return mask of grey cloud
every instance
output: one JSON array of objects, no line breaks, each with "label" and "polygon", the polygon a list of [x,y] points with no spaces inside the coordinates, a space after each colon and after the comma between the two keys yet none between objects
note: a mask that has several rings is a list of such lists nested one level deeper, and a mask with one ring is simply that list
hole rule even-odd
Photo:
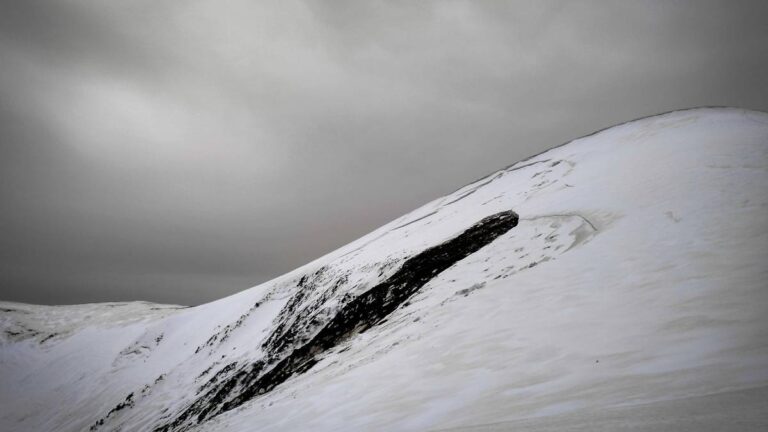
[{"label": "grey cloud", "polygon": [[628,119],[688,106],[729,105],[768,110],[767,4],[759,1],[538,2],[230,1],[190,2],[158,1],[95,2],[78,0],[13,2],[0,15],[0,224],[5,238],[0,246],[0,299],[44,303],[64,303],[136,299],[195,304],[227,295],[295,268],[440,195],[493,170],[567,140]]}]

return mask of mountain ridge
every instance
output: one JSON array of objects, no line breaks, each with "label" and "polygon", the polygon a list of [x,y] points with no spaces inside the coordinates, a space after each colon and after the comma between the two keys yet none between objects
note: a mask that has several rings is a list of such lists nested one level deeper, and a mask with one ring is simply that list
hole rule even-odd
[{"label": "mountain ridge", "polygon": [[[768,325],[762,317],[768,303],[765,263],[768,257],[764,212],[768,204],[768,114],[731,108],[700,108],[670,112],[631,121],[576,139],[489,174],[423,206],[342,247],[280,277],[229,297],[191,308],[141,304],[83,305],[66,309],[2,303],[1,320],[0,426],[5,430],[248,430],[251,423],[265,430],[427,430],[544,417],[598,408],[684,398],[768,385]],[[483,220],[506,213],[514,224],[464,252],[453,241],[472,231],[482,235]],[[424,268],[437,256],[445,257],[434,273],[416,279],[399,276]],[[281,377],[274,386],[261,387],[256,383],[272,370]],[[329,343],[311,344],[327,327],[340,329],[327,332]],[[399,287],[376,298],[377,287]],[[375,307],[354,312],[369,299]]]}]

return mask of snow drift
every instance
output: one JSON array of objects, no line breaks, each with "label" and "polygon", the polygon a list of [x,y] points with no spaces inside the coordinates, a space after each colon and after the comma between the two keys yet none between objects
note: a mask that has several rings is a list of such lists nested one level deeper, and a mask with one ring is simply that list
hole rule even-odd
[{"label": "snow drift", "polygon": [[571,142],[505,168],[430,203],[289,274],[222,300],[192,308],[138,303],[120,303],[50,307],[0,302],[0,429],[4,431],[132,431],[437,430],[507,430],[644,429],[737,427],[756,431],[768,426],[768,414],[762,403],[768,392],[768,114],[725,107],[679,111],[629,122]]}]

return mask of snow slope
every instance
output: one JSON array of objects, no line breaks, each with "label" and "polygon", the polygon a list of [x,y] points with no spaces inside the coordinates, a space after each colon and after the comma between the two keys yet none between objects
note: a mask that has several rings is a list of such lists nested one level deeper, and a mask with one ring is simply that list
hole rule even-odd
[{"label": "snow slope", "polygon": [[136,303],[49,307],[0,302],[0,431],[97,431],[476,430],[714,430],[728,424],[744,431],[768,428],[768,182],[768,114],[729,108],[703,108],[673,112],[630,122],[576,140],[505,168],[432,202],[338,250],[277,279],[215,302],[191,308]]}]

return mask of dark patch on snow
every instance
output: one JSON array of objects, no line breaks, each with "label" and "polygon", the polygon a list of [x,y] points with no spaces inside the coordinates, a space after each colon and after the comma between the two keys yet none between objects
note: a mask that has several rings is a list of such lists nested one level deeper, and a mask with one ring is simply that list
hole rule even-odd
[{"label": "dark patch on snow", "polygon": [[481,289],[486,285],[484,281],[479,283],[475,284],[468,288],[463,289],[456,291],[455,295],[467,297],[469,294],[477,290]]},{"label": "dark patch on snow", "polygon": [[[202,387],[211,387],[171,422],[156,428],[155,432],[184,431],[219,414],[231,410],[256,397],[270,391],[293,376],[307,371],[322,359],[322,354],[351,338],[379,324],[432,279],[458,262],[476,252],[517,225],[519,216],[512,211],[505,211],[485,218],[454,238],[425,250],[404,261],[401,267],[388,278],[356,297],[345,293],[339,300],[341,305],[330,318],[318,314],[317,309],[293,319],[284,319],[262,346],[265,353],[265,358],[242,368],[224,380],[218,382],[218,377],[233,363],[224,368]],[[280,314],[293,314],[309,293],[309,289],[299,289]],[[323,273],[323,268],[308,278],[301,278],[299,286],[309,285]],[[335,295],[335,288],[324,294]],[[342,283],[338,281],[333,285],[337,287]]]},{"label": "dark patch on snow", "polygon": [[112,409],[103,417],[93,424],[89,429],[92,431],[94,431],[104,424],[105,420],[114,414],[126,408],[133,407],[135,404],[134,399],[134,393],[130,393],[123,401],[119,403]]},{"label": "dark patch on snow", "polygon": [[209,373],[213,368],[219,364],[218,362],[214,362],[214,363],[200,373],[196,378],[196,380],[197,380],[203,377]]},{"label": "dark patch on snow", "polygon": [[[212,386],[218,382],[223,378],[225,378],[237,367],[237,362],[233,362],[226,365],[207,381],[198,389],[198,393],[203,391]],[[217,362],[198,377],[200,378],[209,372],[218,362]]]},{"label": "dark patch on snow", "polygon": [[42,344],[58,335],[57,333],[52,333],[47,336],[40,341],[40,344]]},{"label": "dark patch on snow", "polygon": [[194,354],[196,354],[208,347],[212,347],[217,341],[220,344],[226,341],[234,330],[242,326],[245,321],[257,308],[261,306],[261,302],[256,302],[250,309],[243,314],[233,323],[227,325],[221,330],[210,337],[204,344],[197,347]]},{"label": "dark patch on snow", "polygon": [[20,341],[29,338],[31,338],[44,334],[39,331],[28,327],[24,325],[16,323],[13,329],[7,329],[4,331],[5,335],[17,341]]}]

